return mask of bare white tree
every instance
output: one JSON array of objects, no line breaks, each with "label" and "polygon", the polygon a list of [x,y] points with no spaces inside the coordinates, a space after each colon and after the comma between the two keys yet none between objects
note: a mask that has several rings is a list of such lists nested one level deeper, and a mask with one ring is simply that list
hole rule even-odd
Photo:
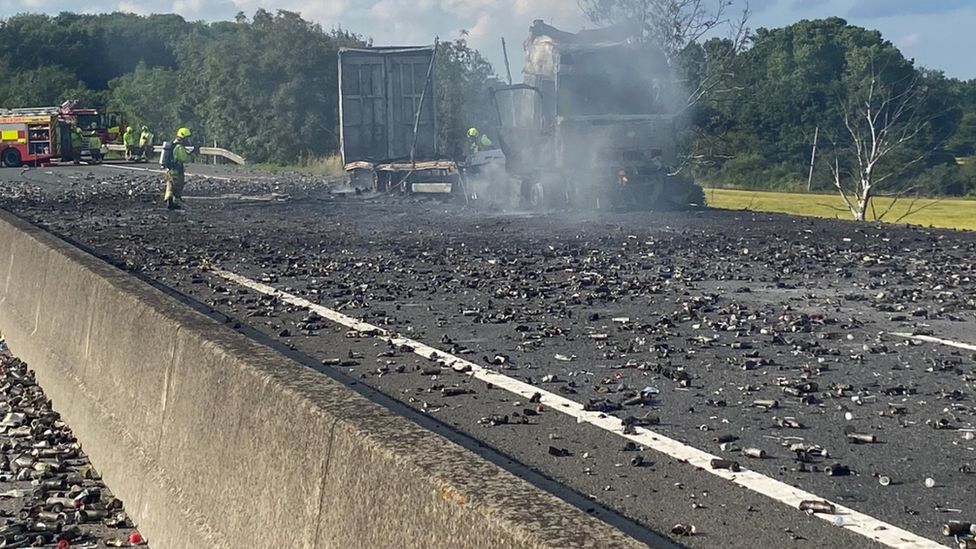
[{"label": "bare white tree", "polygon": [[[855,220],[864,221],[873,198],[886,190],[893,178],[925,158],[925,151],[895,163],[887,161],[894,155],[908,149],[908,144],[924,130],[929,121],[918,118],[918,108],[925,97],[925,89],[914,72],[909,82],[885,82],[881,71],[872,66],[866,85],[849,100],[844,111],[845,145],[835,144],[835,156],[829,165],[833,184]],[[881,214],[875,213],[875,219],[882,219],[891,211],[898,199],[913,191],[909,189],[893,195],[893,199]],[[842,162],[842,154],[847,161]]]}]

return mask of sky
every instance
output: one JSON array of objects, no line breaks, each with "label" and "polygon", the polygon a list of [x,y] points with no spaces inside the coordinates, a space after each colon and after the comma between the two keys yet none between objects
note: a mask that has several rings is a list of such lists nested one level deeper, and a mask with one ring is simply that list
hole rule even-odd
[{"label": "sky", "polygon": [[[373,38],[376,45],[408,45],[433,43],[435,35],[442,40],[453,39],[465,31],[471,45],[483,51],[500,75],[505,73],[500,40],[503,36],[508,42],[515,80],[520,81],[521,44],[532,21],[538,19],[573,32],[587,26],[575,0],[279,0],[67,0],[0,0],[0,18],[24,12],[55,14],[62,11],[94,13],[120,11],[142,14],[175,12],[190,20],[209,20],[232,19],[240,10],[250,16],[259,8],[295,11],[327,28],[338,26]],[[951,77],[976,80],[976,64],[973,60],[976,44],[976,0],[750,0],[751,27],[780,27],[804,19],[838,16],[853,24],[879,30],[909,58],[928,68],[941,70]],[[747,0],[734,0],[741,7]]]}]

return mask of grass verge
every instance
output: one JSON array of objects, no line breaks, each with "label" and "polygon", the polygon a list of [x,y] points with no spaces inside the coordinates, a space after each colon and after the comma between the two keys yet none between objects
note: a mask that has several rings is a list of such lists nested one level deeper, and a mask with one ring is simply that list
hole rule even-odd
[{"label": "grass verge", "polygon": [[[706,200],[709,206],[721,209],[784,213],[794,215],[836,219],[853,219],[840,195],[774,192],[724,189],[705,189]],[[901,198],[881,221],[936,227],[976,230],[976,200],[954,199],[921,199]],[[874,199],[874,206],[868,210],[868,218],[873,219],[889,208],[894,199],[881,197]]]},{"label": "grass verge", "polygon": [[292,172],[329,176],[339,176],[345,173],[340,155],[328,155],[330,156],[319,157],[303,158],[297,165],[284,165],[268,164],[262,163],[249,165],[250,168],[269,172],[277,173]]}]

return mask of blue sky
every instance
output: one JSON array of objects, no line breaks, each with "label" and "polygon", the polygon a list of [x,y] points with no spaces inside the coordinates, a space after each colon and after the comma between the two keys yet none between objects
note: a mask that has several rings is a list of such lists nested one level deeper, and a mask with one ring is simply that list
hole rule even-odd
[{"label": "blue sky", "polygon": [[[518,57],[521,43],[532,20],[539,18],[568,30],[578,30],[586,25],[574,0],[281,0],[274,2],[254,0],[0,0],[0,17],[26,12],[57,13],[61,11],[92,12],[125,11],[144,14],[176,12],[191,20],[231,19],[239,10],[251,14],[260,7],[271,10],[279,8],[296,11],[326,27],[340,26],[373,37],[378,45],[431,43],[435,35],[445,39],[456,37],[462,29],[468,30],[470,42],[486,54],[499,72],[503,71],[500,37],[505,36],[510,46],[510,55]],[[753,27],[778,27],[803,19],[839,16],[854,24],[879,30],[909,57],[926,67],[942,70],[949,76],[976,80],[976,63],[972,60],[976,47],[976,0],[751,0]],[[521,64],[520,60],[512,59],[516,73]]]}]

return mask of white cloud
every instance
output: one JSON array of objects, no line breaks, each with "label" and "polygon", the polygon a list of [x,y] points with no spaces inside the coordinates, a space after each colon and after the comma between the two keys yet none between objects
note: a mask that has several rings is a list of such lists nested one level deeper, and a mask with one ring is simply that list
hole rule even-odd
[{"label": "white cloud", "polygon": [[909,48],[918,45],[922,42],[922,36],[919,32],[914,32],[898,40],[897,43],[899,46]]},{"label": "white cloud", "polygon": [[533,20],[539,18],[548,19],[581,19],[579,9],[577,3],[572,1],[556,0],[514,0],[513,5],[515,13],[520,16],[531,16]]},{"label": "white cloud", "polygon": [[352,4],[350,0],[321,0],[317,2],[287,2],[292,5],[286,9],[303,13],[306,17],[315,20],[333,22],[339,17],[349,12]]},{"label": "white cloud", "polygon": [[520,41],[527,34],[529,26],[534,19],[544,19],[552,24],[574,31],[582,27],[585,23],[575,2],[564,0],[442,0],[443,5],[462,22],[461,27],[468,30],[470,42],[475,46],[494,45],[503,36]]},{"label": "white cloud", "polygon": [[467,31],[469,40],[475,43],[481,42],[486,39],[490,33],[492,18],[487,12],[483,12],[478,15],[476,20]]},{"label": "white cloud", "polygon": [[183,15],[198,16],[202,6],[202,0],[174,0],[172,7],[172,11]]},{"label": "white cloud", "polygon": [[119,3],[117,7],[118,11],[140,15],[145,15],[149,13],[147,9],[143,5],[132,2],[124,1]]},{"label": "white cloud", "polygon": [[[273,13],[278,9],[300,13],[304,18],[327,25],[338,23],[337,19],[351,11],[352,4],[351,0],[331,0],[307,1],[286,0],[278,2],[269,2],[265,0],[231,0],[231,4],[238,10],[250,15],[262,8]],[[201,0],[176,0],[181,1],[199,2]],[[359,2],[360,6],[364,2]]]},{"label": "white cloud", "polygon": [[368,13],[372,16],[384,21],[388,20],[407,19],[424,19],[416,16],[430,9],[434,6],[433,0],[379,0],[368,8]]},{"label": "white cloud", "polygon": [[445,11],[459,15],[459,16],[468,18],[477,16],[489,7],[496,6],[507,3],[504,1],[484,0],[440,0],[439,3],[441,8]]}]

